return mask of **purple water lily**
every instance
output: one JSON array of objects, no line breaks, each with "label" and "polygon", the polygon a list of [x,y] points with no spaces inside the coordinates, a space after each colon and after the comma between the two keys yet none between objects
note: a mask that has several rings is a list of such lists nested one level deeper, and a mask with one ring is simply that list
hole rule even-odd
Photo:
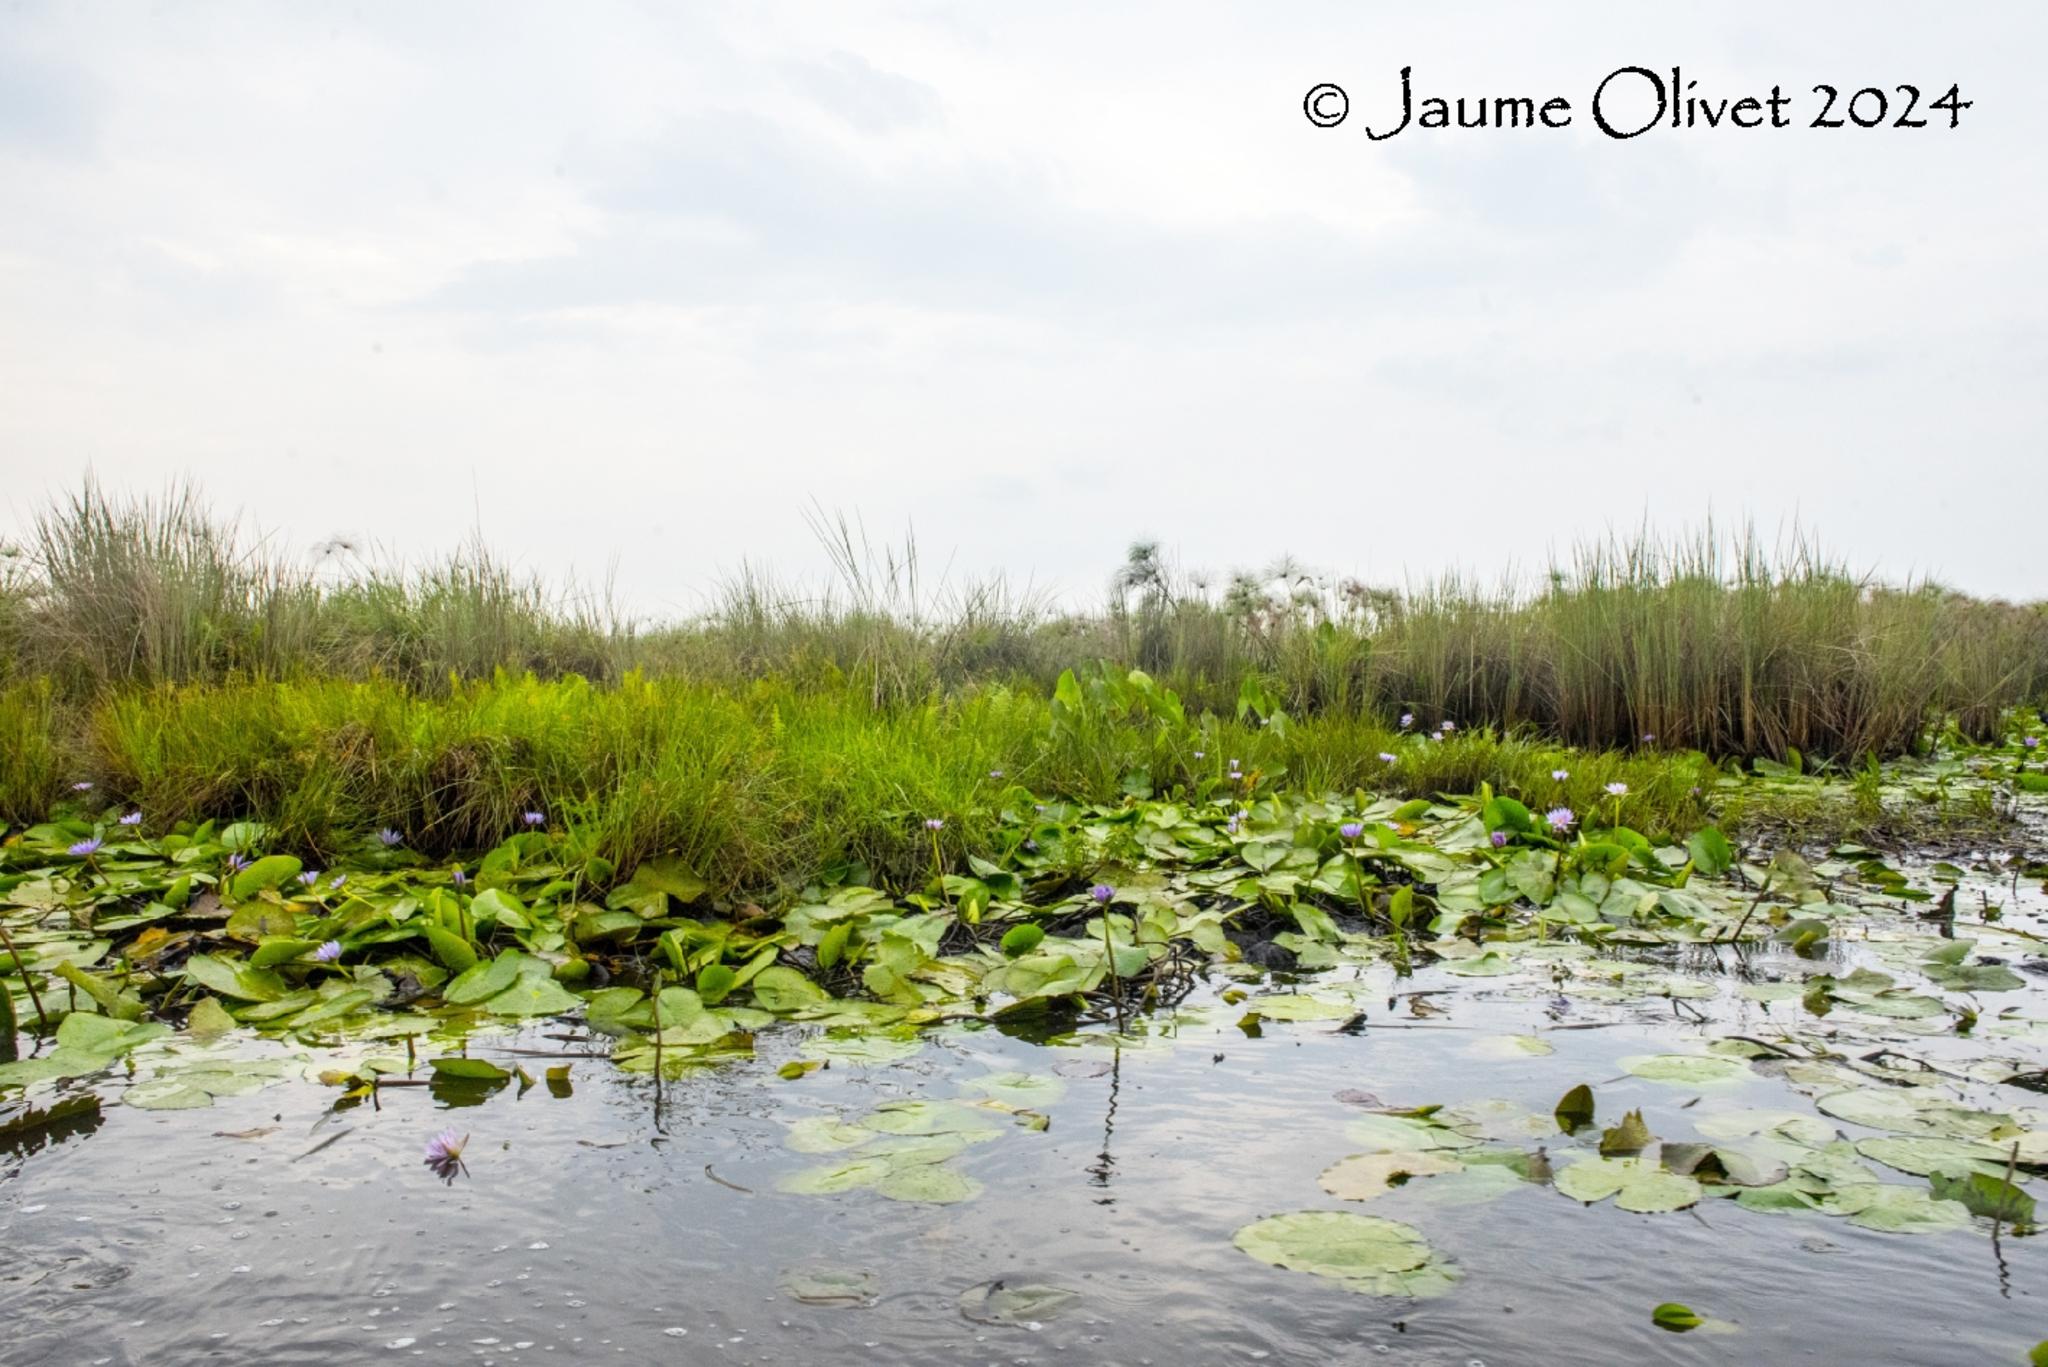
[{"label": "purple water lily", "polygon": [[925,828],[931,831],[936,832],[943,829],[945,823],[942,818],[934,817],[925,819],[924,824]]},{"label": "purple water lily", "polygon": [[1643,744],[1649,744],[1654,743],[1656,737],[1654,733],[1643,733],[1641,740]]},{"label": "purple water lily", "polygon": [[102,846],[102,840],[97,837],[91,837],[77,842],[71,845],[68,852],[75,857],[86,858],[96,853]]},{"label": "purple water lily", "polygon": [[330,940],[320,945],[314,952],[312,957],[317,961],[325,963],[335,963],[341,958],[343,952],[341,944],[334,940]]},{"label": "purple water lily", "polygon": [[402,843],[403,837],[399,832],[391,828],[387,827],[380,830],[377,834],[377,838],[381,844],[387,848],[396,847]]},{"label": "purple water lily", "polygon": [[226,868],[231,873],[238,873],[248,868],[249,862],[245,856],[239,853],[231,853],[228,858]]},{"label": "purple water lily", "polygon": [[1456,723],[1447,719],[1440,723],[1439,729],[1446,733],[1452,732],[1456,730]]},{"label": "purple water lily", "polygon": [[1570,775],[1568,770],[1560,768],[1552,771],[1551,776],[1554,781],[1561,783],[1569,779]]},{"label": "purple water lily", "polygon": [[1502,831],[1493,831],[1490,836],[1491,843],[1494,848],[1503,848],[1508,842],[1508,835]]},{"label": "purple water lily", "polygon": [[1414,719],[1412,712],[1404,712],[1399,719],[1399,728],[1406,729],[1412,726]]},{"label": "purple water lily", "polygon": [[1205,759],[1205,751],[1197,750],[1193,752],[1193,758],[1198,761]]},{"label": "purple water lily", "polygon": [[1380,752],[1378,757],[1384,764],[1393,764],[1397,762],[1397,756],[1389,752]]},{"label": "purple water lily", "polygon": [[1611,796],[1617,797],[1625,796],[1629,790],[1626,782],[1616,781],[1606,784],[1604,790]]},{"label": "purple water lily", "polygon": [[452,873],[452,880],[455,887],[459,889],[466,888],[469,881],[464,869],[456,868]]},{"label": "purple water lily", "polygon": [[1564,807],[1550,809],[1545,815],[1545,820],[1553,831],[1559,834],[1567,832],[1577,823],[1577,817],[1571,809]]},{"label": "purple water lily", "polygon": [[1105,883],[1099,883],[1090,888],[1090,897],[1099,904],[1106,905],[1115,897],[1116,891],[1112,886]]},{"label": "purple water lily", "polygon": [[989,772],[989,779],[999,781],[1004,779],[1005,775],[1003,769],[994,769]]},{"label": "purple water lily", "polygon": [[1364,828],[1362,823],[1358,821],[1349,821],[1340,825],[1339,833],[1342,838],[1348,841],[1357,840],[1362,834]]},{"label": "purple water lily", "polygon": [[320,870],[308,869],[297,875],[297,881],[303,886],[310,888],[314,887],[320,876]]},{"label": "purple water lily", "polygon": [[542,826],[546,821],[545,813],[538,811],[528,811],[522,814],[522,822],[530,828]]},{"label": "purple water lily", "polygon": [[2033,749],[2038,748],[2040,741],[2039,737],[2029,735],[2024,738],[2022,742],[2023,747],[2027,749]]},{"label": "purple water lily", "polygon": [[94,785],[89,781],[80,781],[72,784],[71,787],[72,791],[82,793],[91,791]]},{"label": "purple water lily", "polygon": [[140,825],[143,819],[142,813],[138,810],[126,813],[118,818],[118,823],[125,827],[135,827]]},{"label": "purple water lily", "polygon": [[466,1175],[466,1168],[462,1160],[462,1154],[468,1141],[468,1135],[459,1135],[450,1127],[430,1137],[425,1146],[424,1163],[439,1177],[450,1184],[458,1174]]},{"label": "purple water lily", "polygon": [[331,881],[330,888],[337,889],[341,888],[347,880],[347,875],[344,873],[337,873]]}]

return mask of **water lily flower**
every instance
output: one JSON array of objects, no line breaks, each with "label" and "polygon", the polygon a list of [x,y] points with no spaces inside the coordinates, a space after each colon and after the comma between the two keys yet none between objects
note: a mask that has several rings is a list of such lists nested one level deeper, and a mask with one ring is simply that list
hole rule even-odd
[{"label": "water lily flower", "polygon": [[1619,797],[1626,795],[1629,790],[1625,782],[1616,781],[1605,784],[1605,790],[1610,796]]},{"label": "water lily flower", "polygon": [[1397,756],[1389,752],[1380,752],[1378,757],[1384,763],[1389,764],[1393,764],[1397,762]]},{"label": "water lily flower", "polygon": [[387,848],[395,847],[402,843],[403,838],[400,833],[391,828],[387,827],[380,830],[377,835],[377,839]]},{"label": "water lily flower", "polygon": [[231,853],[227,861],[227,870],[231,873],[237,873],[246,869],[250,861],[243,855],[239,853]]},{"label": "water lily flower", "polygon": [[1643,744],[1649,744],[1654,742],[1656,738],[1654,733],[1644,733],[1641,739]]},{"label": "water lily flower", "polygon": [[1567,807],[1557,807],[1545,813],[1545,820],[1553,831],[1561,834],[1567,832],[1577,821],[1576,815]]},{"label": "water lily flower", "polygon": [[1239,818],[1233,814],[1226,823],[1226,828],[1227,833],[1234,835],[1239,832]]},{"label": "water lily flower", "polygon": [[1406,729],[1413,725],[1414,717],[1412,712],[1404,712],[1399,719],[1399,728]]},{"label": "water lily flower", "polygon": [[91,791],[94,785],[89,781],[79,781],[71,785],[72,791],[82,793]]},{"label": "water lily flower", "polygon": [[1503,848],[1507,844],[1508,838],[1505,832],[1499,831],[1493,831],[1490,837],[1491,843],[1494,848]]},{"label": "water lily flower", "polygon": [[344,873],[337,873],[331,881],[330,888],[339,889],[345,884],[348,876]]},{"label": "water lily flower", "polygon": [[1339,835],[1346,840],[1357,840],[1362,834],[1364,828],[1362,823],[1357,821],[1348,821],[1339,826]]},{"label": "water lily flower", "polygon": [[73,856],[83,858],[89,857],[98,851],[102,845],[102,840],[96,836],[72,844],[69,848],[69,853]]},{"label": "water lily flower", "polygon": [[462,1153],[468,1141],[468,1135],[459,1136],[450,1127],[434,1135],[426,1142],[424,1162],[437,1176],[450,1183],[458,1173],[467,1173],[462,1160]]},{"label": "water lily flower", "polygon": [[118,818],[118,823],[123,826],[131,827],[139,826],[143,819],[142,813],[138,810],[126,813]]},{"label": "water lily flower", "polygon": [[1240,766],[1240,761],[1234,758],[1228,759],[1228,768],[1234,772],[1238,770]]},{"label": "water lily flower", "polygon": [[927,829],[935,832],[943,829],[944,823],[942,818],[933,817],[925,820],[924,824]]},{"label": "water lily flower", "polygon": [[1021,848],[1028,852],[1036,852],[1038,849],[1037,841],[1027,838],[1022,844]]},{"label": "water lily flower", "polygon": [[1440,723],[1439,729],[1445,733],[1456,731],[1456,723],[1447,719]]},{"label": "water lily flower", "polygon": [[332,963],[339,960],[343,951],[339,941],[329,940],[321,945],[314,951],[313,957],[317,962]]},{"label": "water lily flower", "polygon": [[1551,776],[1554,781],[1561,783],[1569,779],[1569,771],[1561,768],[1552,771]]},{"label": "water lily flower", "polygon": [[452,872],[452,880],[455,887],[459,889],[464,888],[468,885],[468,879],[464,869],[458,868]]},{"label": "water lily flower", "polygon": [[1099,883],[1090,888],[1090,897],[1099,904],[1107,904],[1115,897],[1115,890],[1112,886],[1105,883]]},{"label": "water lily flower", "polygon": [[1193,751],[1193,758],[1198,761],[1205,759],[1205,752],[1200,750]]},{"label": "water lily flower", "polygon": [[999,769],[994,769],[988,772],[990,780],[1002,780],[1005,776],[1003,770]]},{"label": "water lily flower", "polygon": [[297,875],[297,881],[303,886],[311,888],[316,884],[320,875],[320,870],[306,870]]},{"label": "water lily flower", "polygon": [[2024,738],[2022,742],[2024,748],[2032,750],[2039,747],[2040,741],[2039,737],[2029,735]]},{"label": "water lily flower", "polygon": [[522,814],[522,822],[530,828],[544,825],[546,821],[545,814],[539,811],[528,811]]}]

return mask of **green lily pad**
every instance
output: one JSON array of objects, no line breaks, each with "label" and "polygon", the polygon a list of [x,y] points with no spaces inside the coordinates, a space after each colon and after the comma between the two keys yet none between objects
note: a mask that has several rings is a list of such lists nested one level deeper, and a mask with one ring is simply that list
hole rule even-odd
[{"label": "green lily pad", "polygon": [[1618,1207],[1636,1213],[1651,1214],[1675,1211],[1696,1204],[1703,1194],[1697,1180],[1665,1171],[1644,1158],[1583,1158],[1557,1171],[1552,1181],[1557,1190],[1575,1200],[1592,1203],[1614,1196]]},{"label": "green lily pad", "polygon": [[1267,1217],[1240,1228],[1233,1237],[1234,1244],[1248,1255],[1274,1266],[1344,1281],[1410,1271],[1422,1267],[1430,1260],[1431,1252],[1422,1234],[1411,1226],[1396,1221],[1346,1212],[1302,1211]]},{"label": "green lily pad", "polygon": [[1631,1056],[1620,1060],[1620,1066],[1630,1074],[1667,1085],[1698,1087],[1723,1086],[1747,1081],[1755,1075],[1745,1060],[1717,1055],[1660,1054]]}]

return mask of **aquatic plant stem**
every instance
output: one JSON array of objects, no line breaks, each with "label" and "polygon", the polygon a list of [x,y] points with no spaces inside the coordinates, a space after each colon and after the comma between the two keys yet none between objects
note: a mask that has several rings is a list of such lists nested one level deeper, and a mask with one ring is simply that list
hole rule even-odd
[{"label": "aquatic plant stem", "polygon": [[4,946],[20,972],[37,1015],[40,1032],[47,1033],[49,1029],[48,1019],[28,968],[15,947],[4,925],[0,923],[0,944]]},{"label": "aquatic plant stem", "polygon": [[1115,1007],[1119,1034],[1125,1033],[1125,1010],[1120,978],[1115,962],[1113,946],[1111,938],[1108,906],[1105,902],[1101,912],[1107,971],[1112,985],[1112,996]]}]

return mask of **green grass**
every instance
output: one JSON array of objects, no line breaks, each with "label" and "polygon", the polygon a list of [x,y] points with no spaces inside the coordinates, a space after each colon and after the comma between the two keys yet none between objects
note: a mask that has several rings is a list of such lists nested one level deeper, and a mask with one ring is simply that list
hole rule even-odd
[{"label": "green grass", "polygon": [[[744,688],[631,675],[617,685],[505,675],[428,694],[387,681],[317,680],[188,685],[113,692],[91,707],[82,734],[69,738],[45,689],[16,687],[0,696],[0,724],[7,726],[6,809],[17,822],[41,817],[74,780],[92,780],[89,810],[143,809],[152,824],[248,817],[269,823],[280,845],[318,856],[386,825],[404,833],[413,848],[445,857],[489,847],[518,829],[522,813],[538,809],[576,833],[578,856],[601,855],[624,869],[658,853],[676,852],[724,894],[770,893],[788,879],[851,860],[898,886],[929,873],[933,855],[926,817],[945,821],[939,840],[948,863],[990,848],[1008,813],[1056,798],[1116,804],[1128,793],[1351,792],[1425,796],[1495,790],[1540,811],[1562,804],[1587,817],[1612,815],[1606,784],[1626,783],[1623,820],[1655,837],[1682,836],[1712,818],[1731,828],[1793,824],[1812,834],[1857,834],[1887,829],[1896,815],[1858,808],[1847,784],[1750,794],[1702,754],[1573,750],[1546,741],[1463,727],[1442,742],[1393,730],[1369,718],[1336,714],[1274,722],[1169,715],[1172,700],[1154,686],[1149,698],[1114,675],[1086,678],[1060,707],[1029,688],[971,688],[919,705],[876,710],[864,691],[761,683]],[[1250,783],[1231,778],[1232,758]]]},{"label": "green grass", "polygon": [[925,707],[931,700],[999,686],[1048,693],[1061,671],[1097,660],[1147,670],[1177,691],[1192,712],[1233,713],[1243,680],[1254,676],[1291,716],[1441,719],[1538,733],[1580,747],[1697,749],[1720,756],[1827,757],[1850,763],[1908,752],[1933,721],[1951,718],[1968,737],[1990,739],[2006,709],[2040,700],[2048,683],[2048,609],[1970,599],[1929,585],[1881,585],[1802,545],[1769,555],[1752,536],[1584,545],[1533,593],[1445,577],[1405,593],[1330,581],[1286,565],[1206,591],[1140,544],[1117,574],[1103,611],[1063,616],[998,584],[929,584],[913,547],[877,547],[843,522],[816,523],[839,580],[829,591],[802,591],[751,568],[730,582],[702,618],[668,625],[627,622],[601,598],[552,591],[473,545],[441,565],[317,576],[265,538],[213,517],[189,489],[155,499],[122,499],[90,485],[39,517],[27,542],[0,559],[0,666],[13,680],[49,679],[60,703],[82,704],[128,688],[255,679],[395,680],[421,692],[444,692],[502,670],[619,685],[631,672],[721,686],[738,695],[758,681],[828,693],[851,691],[878,713]]}]

